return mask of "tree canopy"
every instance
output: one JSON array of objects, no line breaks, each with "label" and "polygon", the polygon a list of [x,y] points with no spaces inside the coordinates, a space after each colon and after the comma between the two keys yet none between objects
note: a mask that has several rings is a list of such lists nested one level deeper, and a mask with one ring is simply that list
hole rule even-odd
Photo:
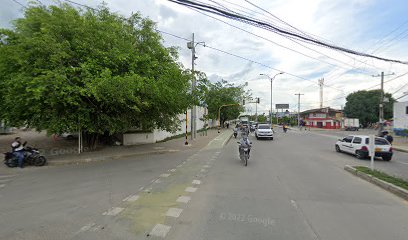
[{"label": "tree canopy", "polygon": [[41,130],[45,129],[52,133],[60,133],[68,131],[77,131],[79,127],[88,133],[99,134],[107,133],[112,134],[125,131],[132,127],[147,129],[157,128],[172,131],[179,125],[177,115],[185,111],[193,103],[189,90],[191,86],[189,75],[178,62],[177,51],[173,48],[163,47],[161,37],[155,29],[155,23],[137,13],[126,19],[116,13],[111,13],[107,7],[101,6],[97,11],[89,9],[78,9],[66,4],[55,6],[32,5],[25,9],[24,17],[14,21],[13,29],[0,29],[0,119],[4,119],[9,125],[16,126],[27,125]]},{"label": "tree canopy", "polygon": [[243,99],[249,95],[249,93],[245,91],[244,87],[247,86],[245,84],[239,85],[235,85],[224,80],[213,83],[209,82],[206,78],[204,74],[200,73],[199,75],[199,84],[197,88],[199,92],[198,96],[202,96],[201,97],[200,101],[207,104],[208,110],[208,118],[214,119],[218,119],[218,113],[220,106],[228,104],[238,104],[235,106],[230,106],[221,108],[220,117],[221,123],[222,125],[225,121],[237,119],[239,117],[240,113],[244,111],[244,107],[241,105]]},{"label": "tree canopy", "polygon": [[[349,94],[346,99],[346,104],[344,110],[345,116],[351,118],[358,118],[363,125],[366,125],[370,123],[374,123],[379,121],[379,107],[381,92],[381,90],[372,90],[368,91],[364,90],[363,91],[359,91]],[[393,117],[393,104],[395,101],[390,93],[385,93],[383,98],[387,98],[389,101],[384,103],[384,118],[389,119]]]}]

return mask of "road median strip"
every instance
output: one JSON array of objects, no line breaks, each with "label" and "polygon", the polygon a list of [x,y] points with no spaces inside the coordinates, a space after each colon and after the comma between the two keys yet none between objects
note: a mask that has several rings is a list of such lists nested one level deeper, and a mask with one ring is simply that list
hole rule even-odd
[{"label": "road median strip", "polygon": [[380,187],[404,199],[408,201],[408,182],[404,180],[387,174],[376,170],[373,171],[366,167],[360,166],[354,167],[347,165],[343,168],[354,175],[359,177]]}]

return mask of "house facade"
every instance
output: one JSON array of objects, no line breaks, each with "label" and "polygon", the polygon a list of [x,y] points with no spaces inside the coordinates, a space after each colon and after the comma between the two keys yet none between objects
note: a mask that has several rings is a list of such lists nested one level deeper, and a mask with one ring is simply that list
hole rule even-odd
[{"label": "house facade", "polygon": [[306,126],[315,128],[334,129],[340,129],[341,127],[341,120],[343,116],[342,110],[338,110],[328,107],[324,108],[313,109],[305,111],[304,111],[300,113],[302,119],[305,123]]},{"label": "house facade", "polygon": [[393,106],[393,132],[397,135],[402,136],[406,136],[408,135],[407,131],[408,127],[408,102],[395,102]]}]

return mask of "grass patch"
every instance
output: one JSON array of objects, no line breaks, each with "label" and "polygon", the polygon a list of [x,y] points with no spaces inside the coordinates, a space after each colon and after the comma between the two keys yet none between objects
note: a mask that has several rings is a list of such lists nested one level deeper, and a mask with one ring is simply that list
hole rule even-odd
[{"label": "grass patch", "polygon": [[362,166],[357,166],[353,168],[356,168],[358,172],[359,171],[373,176],[377,178],[387,182],[393,184],[406,190],[408,190],[408,181],[405,180],[397,177],[392,176],[380,171],[376,170],[373,170],[373,172],[370,168]]}]

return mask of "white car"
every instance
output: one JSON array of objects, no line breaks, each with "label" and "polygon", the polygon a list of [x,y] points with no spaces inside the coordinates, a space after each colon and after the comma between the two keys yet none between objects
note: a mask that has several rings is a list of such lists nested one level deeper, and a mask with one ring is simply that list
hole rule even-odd
[{"label": "white car", "polygon": [[273,131],[270,126],[269,124],[258,124],[258,126],[255,131],[255,136],[257,139],[262,138],[267,138],[273,140]]},{"label": "white car", "polygon": [[79,134],[75,132],[71,133],[63,133],[59,136],[68,140],[70,140],[77,139],[79,136]]},{"label": "white car", "polygon": [[[336,152],[344,152],[354,154],[357,158],[361,159],[365,158],[370,157],[369,150],[369,136],[363,135],[351,135],[337,141],[335,145]],[[393,151],[391,144],[384,138],[379,137],[375,137],[375,157],[381,157],[384,161],[389,161],[392,159]]]}]

